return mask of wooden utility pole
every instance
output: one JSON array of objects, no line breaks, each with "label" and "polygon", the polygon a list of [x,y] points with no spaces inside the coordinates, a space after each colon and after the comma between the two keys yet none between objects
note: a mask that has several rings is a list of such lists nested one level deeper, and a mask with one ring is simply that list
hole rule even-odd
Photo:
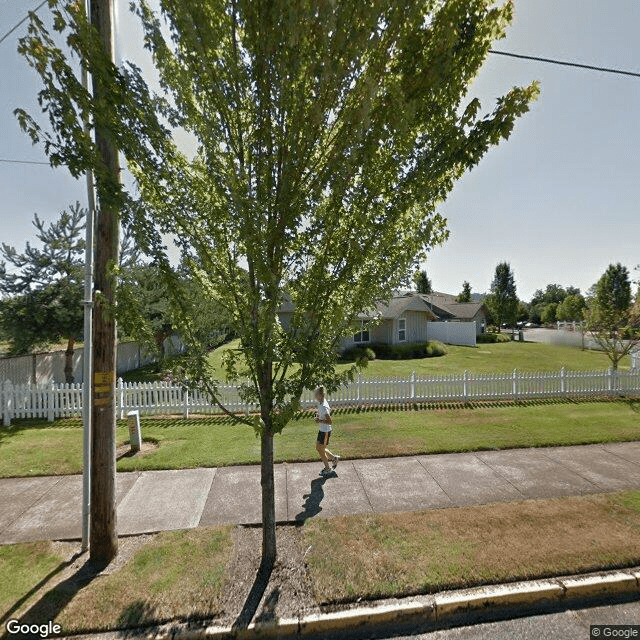
[{"label": "wooden utility pole", "polygon": [[[115,413],[116,329],[114,314],[116,283],[112,268],[118,263],[119,217],[117,207],[113,200],[113,186],[119,179],[118,153],[108,131],[96,126],[95,139],[105,170],[96,174],[98,203],[95,233],[95,262],[93,332],[92,426],[91,463],[90,560],[102,564],[110,562],[117,554],[118,544],[116,520]],[[90,22],[98,32],[103,49],[113,61],[114,55],[113,32],[113,0],[91,0]],[[99,104],[106,99],[108,90],[97,72],[92,78],[94,100]]]}]

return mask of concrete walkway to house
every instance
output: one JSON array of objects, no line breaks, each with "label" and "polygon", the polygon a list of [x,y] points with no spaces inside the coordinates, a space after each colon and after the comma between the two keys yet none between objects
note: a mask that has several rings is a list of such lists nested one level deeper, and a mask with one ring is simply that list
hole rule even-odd
[{"label": "concrete walkway to house", "polygon": [[[299,521],[307,518],[351,514],[420,510],[608,492],[640,487],[640,442],[580,446],[475,452],[342,461],[333,475],[320,477],[321,463],[283,463],[275,466],[276,516],[278,521]],[[118,533],[124,535],[226,523],[260,523],[260,470],[258,466],[235,466],[231,467],[117,473]],[[0,479],[0,544],[39,540],[80,539],[82,476],[74,475]]]}]

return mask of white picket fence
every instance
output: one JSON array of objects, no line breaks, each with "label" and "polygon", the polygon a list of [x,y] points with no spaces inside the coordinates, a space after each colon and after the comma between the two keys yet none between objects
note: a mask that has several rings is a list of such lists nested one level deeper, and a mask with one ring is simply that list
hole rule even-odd
[{"label": "white picket fence", "polygon": [[[352,383],[341,388],[330,397],[330,403],[335,407],[451,401],[546,398],[580,396],[640,396],[640,368],[622,371],[604,370],[590,371],[520,372],[516,370],[505,374],[473,374],[467,371],[461,374],[442,376],[417,376],[414,371],[408,378],[367,378],[360,376]],[[190,413],[201,414],[223,413],[221,408],[204,393],[167,382],[145,383],[125,383],[119,378],[116,388],[116,403],[118,416],[123,419],[128,411],[137,410],[142,414],[176,414],[188,417]],[[82,384],[16,385],[6,380],[0,387],[0,402],[3,424],[7,427],[14,418],[45,418],[51,421],[59,417],[81,416],[82,410]],[[222,385],[218,388],[220,401],[230,412],[249,413],[258,410],[257,405],[243,401],[236,385]],[[301,399],[302,408],[314,407],[312,391],[306,390]]]}]

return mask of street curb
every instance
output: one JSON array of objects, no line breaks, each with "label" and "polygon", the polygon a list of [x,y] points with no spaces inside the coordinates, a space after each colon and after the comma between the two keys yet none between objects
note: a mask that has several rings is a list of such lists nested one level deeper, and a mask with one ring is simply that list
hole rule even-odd
[{"label": "street curb", "polygon": [[392,625],[413,624],[437,624],[445,627],[447,622],[458,621],[479,612],[496,614],[535,609],[536,613],[576,601],[587,601],[605,597],[637,595],[640,599],[640,566],[627,569],[486,586],[442,592],[430,595],[410,597],[401,600],[328,613],[310,614],[294,618],[264,623],[252,623],[245,629],[212,625],[195,627],[191,624],[168,624],[156,628],[66,636],[78,640],[112,640],[123,637],[151,640],[262,640],[304,638],[310,637],[331,638],[338,634],[352,633],[365,628],[368,634]]}]

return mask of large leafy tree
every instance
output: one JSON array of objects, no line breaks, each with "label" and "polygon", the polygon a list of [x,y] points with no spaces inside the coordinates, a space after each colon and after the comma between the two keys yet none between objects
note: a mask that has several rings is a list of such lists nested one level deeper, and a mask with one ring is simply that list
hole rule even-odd
[{"label": "large leafy tree", "polygon": [[518,300],[514,275],[509,262],[501,262],[496,266],[494,278],[491,284],[490,294],[486,300],[491,312],[492,317],[497,326],[499,331],[503,323],[507,323],[515,325],[518,308]]},{"label": "large leafy tree", "polygon": [[561,321],[580,321],[583,319],[584,311],[586,304],[584,297],[579,293],[577,294],[570,294],[559,304],[556,311],[557,319]]},{"label": "large leafy tree", "polygon": [[595,340],[605,352],[609,358],[613,369],[617,369],[621,359],[633,351],[640,342],[640,305],[632,300],[632,291],[628,268],[618,263],[609,265],[607,269],[595,285],[593,295],[586,316],[586,325]]},{"label": "large leafy tree", "polygon": [[[562,285],[551,283],[546,286],[545,289],[539,289],[535,291],[530,302],[529,307],[530,311],[529,318],[532,322],[541,322],[543,312],[548,305],[554,304],[558,306],[569,296],[576,295],[580,295],[580,290],[572,286],[564,287]],[[548,318],[549,312],[546,313]]]},{"label": "large leafy tree", "polygon": [[[99,179],[105,172],[94,144],[81,127],[83,115],[110,133],[136,179],[136,194],[114,185],[110,196],[119,203],[144,251],[151,253],[172,287],[164,234],[173,234],[192,278],[213,298],[232,313],[246,367],[228,357],[226,374],[249,378],[242,392],[260,407],[256,419],[235,415],[235,420],[252,424],[261,440],[263,535],[263,571],[270,570],[275,558],[275,517],[272,440],[297,412],[302,391],[323,381],[330,391],[354,375],[354,371],[335,373],[336,347],[358,313],[378,299],[388,299],[417,261],[425,260],[427,248],[446,239],[445,221],[435,211],[459,177],[479,162],[490,146],[509,136],[516,120],[538,93],[537,85],[510,90],[483,116],[479,99],[464,99],[494,39],[502,37],[512,15],[512,2],[498,6],[491,0],[251,0],[161,0],[159,16],[142,0],[133,1],[159,76],[159,95],[153,95],[139,69],[130,65],[119,69],[108,63],[85,19],[82,2],[51,0],[57,30],[65,33],[72,51],[110,90],[112,99],[95,102],[75,78],[69,62],[35,15],[20,48],[45,82],[39,100],[50,116],[51,130],[45,131],[22,110],[18,119],[34,140],[42,140],[54,164],[66,163],[75,175],[91,165]],[[190,374],[216,398],[219,372],[211,371],[184,314],[180,326],[194,356]],[[277,312],[286,292],[295,309],[287,332],[281,327]],[[195,151],[178,148],[172,136],[174,129],[184,129],[197,142]]]},{"label": "large leafy tree", "polygon": [[[152,263],[139,263],[122,271],[118,289],[118,304],[117,315],[120,328],[129,336],[135,339],[158,357],[157,366],[162,367],[165,361],[165,340],[179,330],[179,312],[188,313],[191,332],[204,347],[214,348],[233,333],[233,320],[230,314],[214,300],[192,279],[184,269],[178,268],[173,275],[171,292],[161,268]],[[176,309],[173,298],[179,298],[180,306]]]}]

